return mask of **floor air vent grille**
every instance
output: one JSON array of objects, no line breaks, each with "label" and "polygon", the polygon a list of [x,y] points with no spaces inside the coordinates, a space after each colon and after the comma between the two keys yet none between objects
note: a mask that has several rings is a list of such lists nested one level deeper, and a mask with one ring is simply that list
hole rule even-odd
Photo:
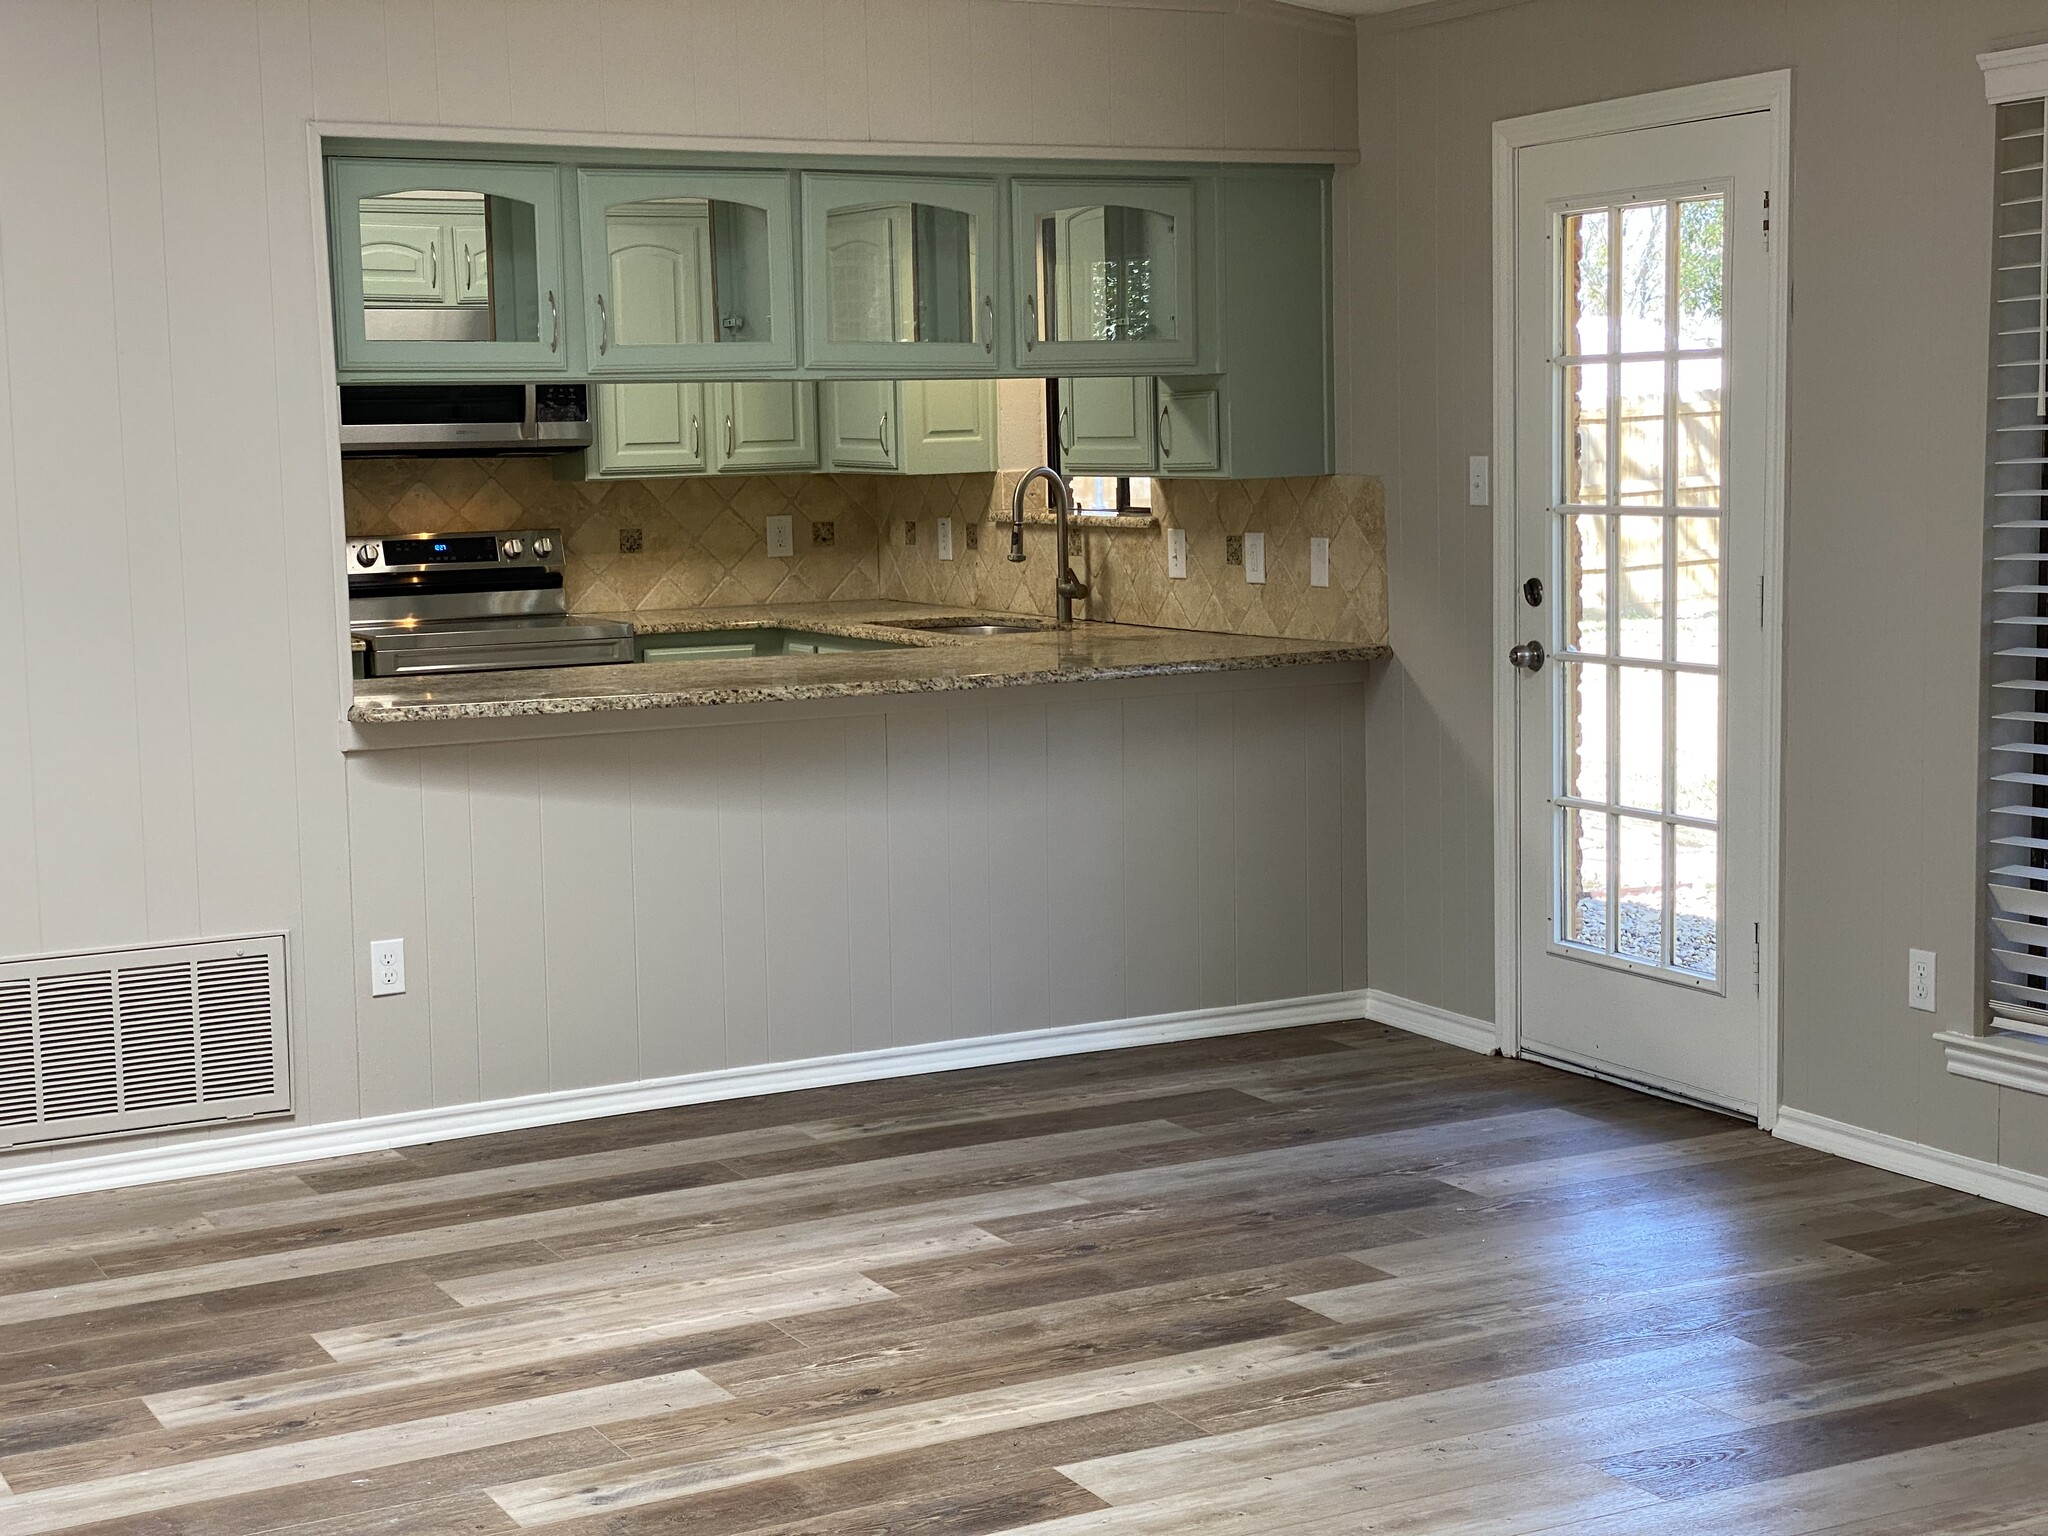
[{"label": "floor air vent grille", "polygon": [[242,1118],[289,1111],[282,936],[261,937],[0,962],[0,1147],[123,1134],[168,1126]]}]

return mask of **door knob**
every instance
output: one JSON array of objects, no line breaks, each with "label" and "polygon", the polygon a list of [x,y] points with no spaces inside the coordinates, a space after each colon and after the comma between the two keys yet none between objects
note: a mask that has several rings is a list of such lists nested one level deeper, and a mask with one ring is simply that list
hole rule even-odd
[{"label": "door knob", "polygon": [[1540,641],[1530,640],[1513,646],[1507,655],[1512,665],[1533,673],[1541,670],[1546,660],[1546,650]]}]

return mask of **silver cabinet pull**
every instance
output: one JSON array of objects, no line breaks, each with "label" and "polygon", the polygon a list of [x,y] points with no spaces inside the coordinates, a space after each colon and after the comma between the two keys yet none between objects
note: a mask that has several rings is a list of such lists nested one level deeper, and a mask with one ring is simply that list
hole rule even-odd
[{"label": "silver cabinet pull", "polygon": [[888,447],[889,425],[889,413],[885,409],[880,416],[878,426],[878,440],[881,447],[886,451]]},{"label": "silver cabinet pull", "polygon": [[600,321],[600,333],[599,350],[601,357],[608,352],[609,338],[608,312],[604,295],[600,292],[595,299]]},{"label": "silver cabinet pull", "polygon": [[734,418],[732,414],[728,413],[725,418],[724,424],[725,434],[725,454],[728,460],[732,458],[736,449]]},{"label": "silver cabinet pull", "polygon": [[1172,449],[1169,408],[1162,403],[1159,419],[1161,455],[1170,458]]},{"label": "silver cabinet pull", "polygon": [[690,458],[695,459],[701,458],[701,419],[693,413],[691,420]]},{"label": "silver cabinet pull", "polygon": [[551,324],[550,353],[558,352],[560,337],[560,317],[555,295],[552,289],[546,292]]},{"label": "silver cabinet pull", "polygon": [[1024,334],[1024,345],[1027,352],[1034,349],[1038,326],[1035,295],[1027,292],[1025,299],[1027,322]]},{"label": "silver cabinet pull", "polygon": [[463,250],[466,289],[473,289],[476,285],[473,249],[465,242]]},{"label": "silver cabinet pull", "polygon": [[1073,445],[1071,425],[1071,409],[1063,404],[1059,411],[1058,434],[1062,453],[1071,452]]},{"label": "silver cabinet pull", "polygon": [[984,346],[986,354],[992,355],[994,351],[994,333],[996,322],[995,308],[992,296],[985,294],[983,301],[987,319],[986,334]]},{"label": "silver cabinet pull", "polygon": [[429,261],[430,265],[429,286],[438,291],[440,285],[437,241],[430,239],[429,246]]}]

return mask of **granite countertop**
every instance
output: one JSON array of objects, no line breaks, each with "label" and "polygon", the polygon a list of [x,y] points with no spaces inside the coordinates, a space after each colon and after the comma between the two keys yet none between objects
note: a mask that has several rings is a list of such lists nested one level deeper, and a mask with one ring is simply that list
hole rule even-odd
[{"label": "granite countertop", "polygon": [[[775,626],[907,643],[907,648],[809,656],[696,660],[357,680],[349,720],[360,725],[504,718],[987,688],[1051,682],[1280,667],[1325,662],[1375,660],[1388,653],[1384,645],[1263,638],[1081,621],[1062,631],[1048,621],[963,608],[880,601],[863,603],[820,603],[577,615],[630,621],[641,635]],[[951,618],[1035,625],[1030,633],[964,637],[919,626]]]}]

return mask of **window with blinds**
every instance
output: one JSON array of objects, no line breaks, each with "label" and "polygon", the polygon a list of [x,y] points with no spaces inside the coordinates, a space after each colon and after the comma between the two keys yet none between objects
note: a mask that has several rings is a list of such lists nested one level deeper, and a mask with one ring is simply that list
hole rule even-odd
[{"label": "window with blinds", "polygon": [[1990,657],[1985,812],[1988,938],[1987,998],[1991,1028],[2048,1038],[2048,243],[2044,243],[2044,191],[2048,191],[2048,156],[2044,156],[2044,102],[2037,99],[2005,103],[1998,109],[1997,178],[1987,502],[1987,647]]}]

